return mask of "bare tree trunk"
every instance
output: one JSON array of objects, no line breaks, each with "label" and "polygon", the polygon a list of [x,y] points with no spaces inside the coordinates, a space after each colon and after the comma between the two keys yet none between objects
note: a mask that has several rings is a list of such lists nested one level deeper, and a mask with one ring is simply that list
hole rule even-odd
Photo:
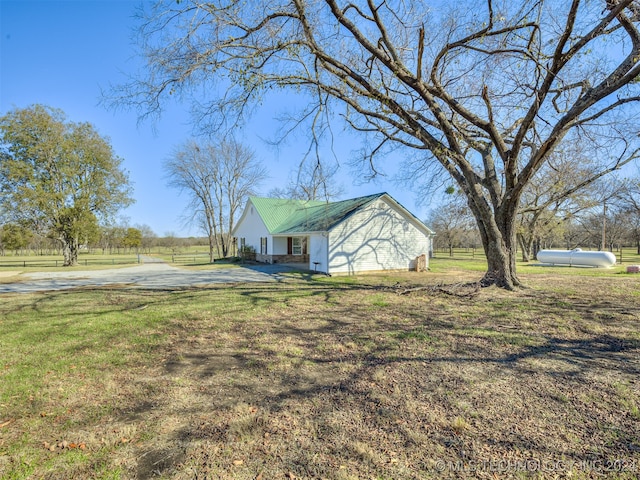
[{"label": "bare tree trunk", "polygon": [[228,252],[228,247],[223,229],[224,229],[224,219],[222,210],[220,207],[219,212],[219,223],[218,223],[221,229],[220,238],[221,245],[222,249],[222,257],[226,259]]},{"label": "bare tree trunk", "polygon": [[214,255],[214,241],[210,235],[209,237],[209,261],[210,263],[214,263],[215,258]]},{"label": "bare tree trunk", "polygon": [[218,244],[217,241],[217,231],[215,224],[215,220],[213,217],[213,213],[206,214],[207,229],[209,248],[209,259],[210,263],[214,263],[215,257],[214,251]]},{"label": "bare tree trunk", "polygon": [[518,243],[520,244],[522,260],[524,262],[529,262],[531,257],[533,253],[532,248],[533,240],[531,236],[526,236],[522,233],[517,235]]},{"label": "bare tree trunk", "polygon": [[485,251],[488,265],[487,271],[479,283],[484,286],[495,285],[510,290],[512,290],[521,285],[519,280],[516,275],[515,266],[515,251],[513,242],[506,242],[499,236],[489,240],[489,244],[485,246]]},{"label": "bare tree trunk", "polygon": [[533,243],[531,253],[533,258],[537,258],[537,253],[541,250],[542,246],[542,242],[540,238],[536,237]]},{"label": "bare tree trunk", "polygon": [[70,238],[64,238],[60,239],[62,246],[62,251],[64,260],[63,262],[63,266],[74,266],[78,264],[78,259],[79,243],[77,237],[72,237]]},{"label": "bare tree trunk", "polygon": [[480,281],[481,286],[488,286],[495,285],[509,290],[513,290],[522,284],[516,274],[516,243],[515,226],[512,220],[516,217],[510,213],[516,208],[517,202],[516,198],[511,201],[507,202],[497,209],[494,223],[492,215],[489,211],[476,208],[478,225],[487,261],[487,271]]}]

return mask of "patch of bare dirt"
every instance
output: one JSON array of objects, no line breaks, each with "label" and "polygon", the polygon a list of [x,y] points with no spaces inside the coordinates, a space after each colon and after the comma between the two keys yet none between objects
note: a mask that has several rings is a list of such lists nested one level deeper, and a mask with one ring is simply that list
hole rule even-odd
[{"label": "patch of bare dirt", "polygon": [[[543,290],[553,284],[562,291],[564,284],[541,278],[531,289],[515,293],[492,289],[476,289],[472,284],[400,285],[385,290],[356,287],[328,293],[323,302],[315,298],[297,298],[263,316],[231,323],[227,329],[207,332],[205,319],[195,335],[186,333],[175,340],[155,378],[179,378],[180,386],[167,383],[162,392],[164,418],[176,418],[174,428],[166,431],[162,453],[177,445],[182,453],[162,472],[176,478],[474,478],[493,475],[514,476],[523,474],[632,477],[640,457],[639,366],[640,339],[637,335],[640,318],[624,292],[597,299],[590,293],[594,280],[573,282],[571,293]],[[138,479],[151,473],[149,462],[139,462]]]},{"label": "patch of bare dirt", "polygon": [[3,278],[17,276],[22,273],[20,272],[22,271],[12,271],[0,270],[0,278]]}]

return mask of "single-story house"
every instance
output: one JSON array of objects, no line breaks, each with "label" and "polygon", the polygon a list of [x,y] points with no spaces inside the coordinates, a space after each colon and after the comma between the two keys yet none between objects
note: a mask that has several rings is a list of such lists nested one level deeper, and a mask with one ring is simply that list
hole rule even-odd
[{"label": "single-story house", "polygon": [[416,269],[418,263],[426,270],[435,233],[422,222],[385,192],[372,195],[334,202],[289,200],[285,199],[250,197],[242,215],[232,233],[240,250],[255,249],[257,261],[268,263],[293,263],[304,264],[309,270],[330,274],[352,274],[362,272]]}]

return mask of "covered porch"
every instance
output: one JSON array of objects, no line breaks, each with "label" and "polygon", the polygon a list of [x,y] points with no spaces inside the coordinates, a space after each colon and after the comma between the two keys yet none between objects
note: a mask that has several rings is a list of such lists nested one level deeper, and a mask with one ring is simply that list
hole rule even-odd
[{"label": "covered porch", "polygon": [[256,260],[260,262],[274,264],[283,264],[300,269],[311,270],[310,265],[310,258],[307,250],[308,240],[308,236],[272,236],[271,241],[272,245],[269,245],[269,237],[262,237],[260,240],[260,250],[256,254]]}]

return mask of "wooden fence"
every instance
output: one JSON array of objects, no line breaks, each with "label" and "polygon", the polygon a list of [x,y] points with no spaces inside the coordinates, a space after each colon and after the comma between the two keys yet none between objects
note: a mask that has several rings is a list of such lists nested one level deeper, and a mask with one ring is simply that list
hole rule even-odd
[{"label": "wooden fence", "polygon": [[210,264],[210,258],[208,254],[175,254],[171,256],[171,262],[179,264],[192,264],[196,265],[201,264]]},{"label": "wooden fence", "polygon": [[[31,260],[22,259],[18,260],[0,260],[0,268],[16,268],[39,267],[62,267],[64,263],[63,259],[35,259]],[[88,266],[91,265],[132,265],[142,263],[139,256],[136,258],[116,258],[112,257],[103,259],[96,258],[78,259],[78,265]]]}]

